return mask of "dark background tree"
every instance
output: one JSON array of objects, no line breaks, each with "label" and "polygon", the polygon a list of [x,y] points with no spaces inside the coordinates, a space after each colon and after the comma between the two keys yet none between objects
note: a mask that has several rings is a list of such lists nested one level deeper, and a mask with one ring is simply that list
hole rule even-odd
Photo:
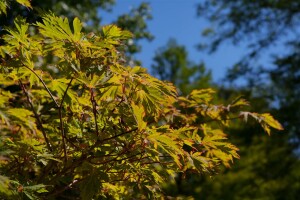
[{"label": "dark background tree", "polygon": [[[295,142],[299,143],[300,132],[298,128],[299,117],[297,113],[289,112],[298,108],[299,94],[300,71],[299,62],[299,39],[300,31],[298,27],[300,14],[299,1],[283,1],[279,0],[263,1],[239,1],[235,0],[225,1],[212,1],[208,0],[199,4],[198,9],[199,17],[206,17],[215,26],[211,27],[204,31],[211,40],[210,49],[215,50],[226,41],[231,41],[234,45],[247,44],[248,55],[240,60],[236,65],[229,70],[227,80],[233,81],[239,78],[243,78],[249,81],[247,87],[251,87],[254,96],[261,96],[268,97],[271,104],[271,109],[275,106],[279,113],[286,113],[283,118],[286,129]],[[263,56],[271,58],[272,62],[268,63],[253,63]],[[271,52],[277,44],[279,49],[277,52]]]},{"label": "dark background tree", "polygon": [[[298,19],[300,14],[299,1],[248,1],[228,0],[214,1],[207,0],[199,3],[198,12],[199,17],[205,17],[211,22],[212,26],[202,32],[210,39],[211,43],[199,46],[208,48],[212,52],[217,51],[220,46],[230,42],[235,45],[246,45],[248,53],[228,71],[226,81],[232,83],[231,87],[224,88],[219,92],[223,97],[227,98],[234,94],[237,88],[238,80],[242,79],[249,82],[245,86],[240,88],[239,93],[243,92],[251,102],[255,102],[252,106],[257,110],[266,110],[278,117],[285,127],[284,133],[276,133],[270,138],[263,137],[259,130],[238,127],[229,133],[239,132],[243,134],[230,134],[230,137],[239,145],[244,147],[240,149],[241,158],[231,170],[225,169],[217,176],[212,179],[206,177],[190,178],[187,185],[194,181],[193,185],[200,185],[197,190],[186,190],[185,194],[194,194],[197,198],[208,199],[298,199],[298,194],[300,190],[300,180],[299,141],[300,133],[298,128],[300,119],[299,113],[300,107],[299,84],[300,80],[299,45],[299,23]],[[270,57],[273,61],[269,63],[256,62],[262,57]],[[282,51],[273,51],[276,46]]]},{"label": "dark background tree", "polygon": [[[251,101],[253,109],[270,112],[284,121],[285,133],[275,133],[271,138],[263,136],[260,128],[247,128],[238,126],[228,130],[230,137],[238,146],[243,146],[240,150],[241,158],[231,169],[220,169],[220,174],[212,178],[205,176],[186,175],[186,180],[178,184],[174,183],[167,187],[167,193],[179,195],[192,196],[198,199],[297,199],[300,190],[299,131],[298,125],[300,120],[299,112],[300,108],[299,85],[300,81],[299,40],[298,19],[300,10],[297,1],[213,1],[207,0],[199,4],[198,11],[199,17],[205,17],[211,22],[212,26],[202,32],[210,39],[211,43],[198,46],[205,47],[213,54],[221,45],[225,45],[229,42],[235,45],[246,45],[248,53],[228,71],[224,82],[230,83],[228,88],[221,83],[217,84],[219,88],[218,96],[222,99],[232,100],[232,97],[241,94]],[[203,85],[187,81],[193,79],[193,71],[187,61],[187,53],[183,46],[179,46],[170,41],[165,47],[158,50],[154,59],[152,67],[153,74],[164,80],[171,81],[181,88],[190,88],[205,87],[207,82]],[[270,57],[273,61],[269,63],[262,63],[258,62],[261,57]],[[244,87],[239,86],[238,80],[242,79],[248,83]],[[274,51],[276,45],[287,52]],[[203,79],[196,79],[202,83]]]},{"label": "dark background tree", "polygon": [[162,47],[157,50],[153,59],[153,63],[151,66],[151,72],[157,77],[162,80],[169,81],[175,84],[178,88],[182,94],[186,94],[190,93],[193,89],[200,88],[204,88],[211,87],[212,83],[210,70],[209,72],[203,63],[196,64],[189,59],[187,49],[182,45],[177,44],[176,39],[170,39],[166,45]]},{"label": "dark background tree", "polygon": [[118,17],[118,18],[115,22],[120,28],[131,31],[132,32],[134,36],[133,40],[129,40],[127,43],[127,50],[128,54],[129,62],[136,62],[141,65],[141,62],[134,59],[133,55],[136,53],[140,52],[142,49],[141,45],[137,45],[139,40],[145,39],[149,41],[150,41],[155,38],[154,37],[149,31],[147,25],[147,21],[152,19],[152,16],[150,12],[150,5],[147,3],[142,3],[136,8],[132,8],[130,12],[131,13],[126,13]]},{"label": "dark background tree", "polygon": [[[89,0],[83,0],[77,1],[67,0],[61,1],[63,0],[40,1],[32,0],[31,4],[33,8],[38,8],[38,10],[49,11],[56,13],[57,15],[61,15],[70,18],[68,19],[72,19],[77,16],[85,22],[84,26],[90,28],[94,27],[94,29],[98,27],[101,21],[101,17],[98,15],[99,10],[103,10],[107,11],[111,10],[116,0],[101,0],[97,1]],[[10,26],[13,24],[13,20],[18,16],[24,16],[29,23],[33,23],[41,19],[39,15],[37,15],[37,10],[32,10],[21,5],[15,1],[7,1],[9,5],[9,9],[7,9],[7,15],[0,15],[0,25],[1,31],[4,26]]]}]

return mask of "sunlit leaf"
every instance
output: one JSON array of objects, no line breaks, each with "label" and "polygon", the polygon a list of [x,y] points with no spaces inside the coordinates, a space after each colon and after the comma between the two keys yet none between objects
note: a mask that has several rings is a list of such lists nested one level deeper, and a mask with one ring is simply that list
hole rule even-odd
[{"label": "sunlit leaf", "polygon": [[8,5],[6,1],[5,0],[1,0],[3,1],[0,1],[0,14],[4,13],[5,15],[7,13],[6,8],[7,10]]},{"label": "sunlit leaf", "polygon": [[16,0],[16,1],[26,7],[31,8],[32,8],[31,5],[30,0]]},{"label": "sunlit leaf", "polygon": [[81,39],[81,36],[82,24],[78,18],[77,17],[73,20],[74,36],[75,40],[77,41]]},{"label": "sunlit leaf", "polygon": [[283,130],[283,128],[281,124],[276,120],[268,113],[263,113],[265,114],[261,114],[261,116],[264,122],[270,126],[278,130]]},{"label": "sunlit leaf", "polygon": [[136,105],[133,103],[132,102],[131,107],[132,107],[134,116],[138,125],[138,129],[140,130],[144,130],[146,128],[147,124],[143,119],[144,115],[145,117],[145,112],[142,106],[140,105],[141,106]]}]

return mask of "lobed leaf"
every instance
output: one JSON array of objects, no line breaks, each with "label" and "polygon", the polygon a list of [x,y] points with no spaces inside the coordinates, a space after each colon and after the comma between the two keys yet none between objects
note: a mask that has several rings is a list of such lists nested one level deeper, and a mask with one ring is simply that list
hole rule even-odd
[{"label": "lobed leaf", "polygon": [[145,117],[145,112],[143,106],[139,105],[135,105],[132,101],[131,106],[133,111],[134,117],[138,125],[138,130],[142,131],[143,130],[147,127],[147,123],[143,120],[144,115]]}]

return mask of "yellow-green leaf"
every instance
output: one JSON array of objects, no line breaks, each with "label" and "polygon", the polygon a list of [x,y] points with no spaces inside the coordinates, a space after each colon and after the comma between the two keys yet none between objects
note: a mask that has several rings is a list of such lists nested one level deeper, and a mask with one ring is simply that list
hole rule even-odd
[{"label": "yellow-green leaf", "polygon": [[0,3],[0,14],[5,13],[3,14],[7,14],[7,11],[6,10],[8,6],[7,2],[3,0],[1,0]]},{"label": "yellow-green leaf", "polygon": [[213,99],[212,94],[216,93],[215,92],[213,89],[207,88],[209,89],[193,90],[189,96],[190,99],[192,99],[198,103],[207,103]]},{"label": "yellow-green leaf", "polygon": [[74,39],[77,41],[81,39],[81,35],[82,25],[81,21],[76,17],[73,21],[74,35]]},{"label": "yellow-green leaf", "polygon": [[263,113],[265,114],[261,114],[261,118],[262,117],[264,122],[268,124],[270,126],[274,128],[279,130],[283,130],[283,128],[281,124],[276,120],[268,113]]},{"label": "yellow-green leaf", "polygon": [[18,3],[26,7],[31,8],[32,8],[30,1],[31,0],[16,0]]},{"label": "yellow-green leaf", "polygon": [[138,125],[138,129],[140,130],[144,130],[146,128],[147,124],[143,119],[144,115],[145,117],[145,112],[143,106],[139,105],[141,106],[139,106],[133,103],[131,105],[135,119]]}]

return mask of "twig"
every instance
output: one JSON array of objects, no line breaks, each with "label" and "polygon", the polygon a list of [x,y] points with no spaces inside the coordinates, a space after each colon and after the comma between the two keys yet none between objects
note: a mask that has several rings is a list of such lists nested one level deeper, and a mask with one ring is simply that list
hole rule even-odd
[{"label": "twig", "polygon": [[32,69],[28,67],[24,64],[22,65],[31,71],[31,72],[35,74],[35,75],[41,82],[48,93],[54,102],[57,108],[59,107],[59,105],[52,94],[48,87],[47,87],[45,83],[39,75]]},{"label": "twig", "polygon": [[105,142],[105,141],[113,139],[128,133],[138,130],[138,128],[134,128],[134,129],[124,132],[121,133],[111,137],[107,138],[104,139],[99,142]]},{"label": "twig", "polygon": [[71,85],[72,82],[74,78],[72,77],[63,95],[60,105],[58,109],[60,121],[60,127],[62,140],[64,153],[64,158],[66,162],[68,158],[67,154],[66,145],[66,140],[65,142],[66,136],[64,131],[64,127],[62,112],[63,103],[68,90]]},{"label": "twig", "polygon": [[52,193],[48,196],[47,197],[57,196],[59,194],[65,191],[66,190],[71,189],[69,188],[73,188],[71,187],[78,183],[82,181],[83,179],[76,180],[78,179],[76,179],[74,180],[69,184],[62,188],[58,190],[53,193]]},{"label": "twig", "polygon": [[66,96],[68,90],[71,85],[71,84],[74,79],[74,78],[73,76],[70,80],[70,82],[69,82],[65,91],[62,98],[60,106],[60,110],[62,108],[64,100]]},{"label": "twig", "polygon": [[68,157],[67,159],[68,155],[67,157],[66,145],[65,140],[64,127],[62,119],[62,113],[60,108],[58,109],[60,121],[60,125],[62,141],[64,154],[64,160],[67,161]]},{"label": "twig", "polygon": [[26,96],[28,102],[34,114],[37,121],[37,123],[40,128],[44,138],[47,146],[50,151],[52,152],[52,148],[50,143],[48,139],[42,124],[41,120],[39,116],[35,110],[31,100],[27,91],[25,87],[21,81],[20,79],[19,82],[19,83],[23,91]]},{"label": "twig", "polygon": [[235,117],[224,119],[218,119],[214,118],[204,121],[200,122],[202,123],[217,122],[223,121],[227,121],[241,118],[238,116],[239,117]]},{"label": "twig", "polygon": [[96,165],[101,165],[106,164],[110,162],[114,162],[113,161],[117,162],[130,159],[139,155],[143,153],[142,152],[129,156],[124,158],[118,159],[118,157],[119,157],[126,154],[128,151],[127,149],[126,151],[121,153],[116,157],[112,159],[104,161],[105,162],[99,162],[99,163],[91,161],[91,159],[89,162]]},{"label": "twig", "polygon": [[99,135],[99,131],[97,121],[97,110],[96,106],[97,106],[94,96],[94,92],[93,89],[90,89],[91,93],[91,98],[90,98],[93,108],[94,119],[95,123],[96,132],[97,138]]},{"label": "twig", "polygon": [[175,163],[171,161],[170,162],[166,162],[156,161],[151,161],[153,162],[149,162],[139,163],[142,165],[155,164],[168,165],[166,164],[171,164]]}]

